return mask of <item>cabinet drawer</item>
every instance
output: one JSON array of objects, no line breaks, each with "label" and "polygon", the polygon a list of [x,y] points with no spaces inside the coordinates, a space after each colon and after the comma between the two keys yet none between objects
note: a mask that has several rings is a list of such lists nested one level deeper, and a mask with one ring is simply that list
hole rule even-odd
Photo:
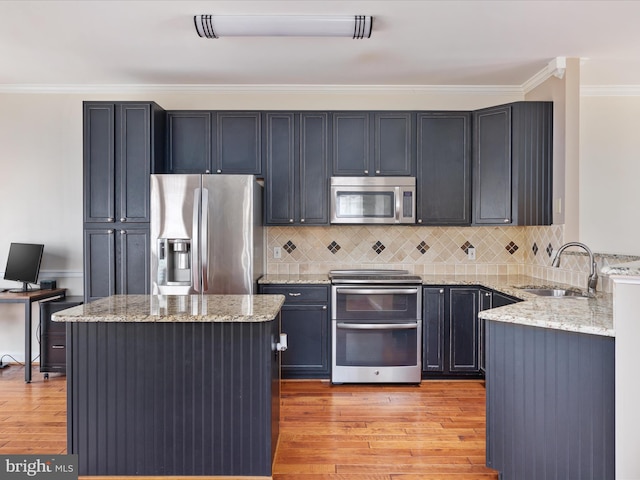
[{"label": "cabinet drawer", "polygon": [[281,294],[285,296],[285,304],[300,303],[324,303],[328,302],[329,294],[329,290],[328,286],[299,286],[293,285],[287,286],[277,285],[279,286],[263,285],[261,291],[265,294]]}]

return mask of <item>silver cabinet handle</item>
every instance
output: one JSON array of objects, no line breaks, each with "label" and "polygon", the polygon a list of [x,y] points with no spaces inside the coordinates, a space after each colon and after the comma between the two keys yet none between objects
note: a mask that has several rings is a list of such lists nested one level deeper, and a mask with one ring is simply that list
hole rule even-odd
[{"label": "silver cabinet handle", "polygon": [[418,288],[396,289],[359,289],[337,288],[336,291],[338,293],[342,293],[360,295],[390,294],[414,294],[418,293]]},{"label": "silver cabinet handle", "polygon": [[113,234],[114,232],[114,230],[112,229],[110,229],[108,230],[107,231],[108,234]]},{"label": "silver cabinet handle", "polygon": [[107,220],[107,222],[114,222],[114,218],[110,217],[108,217]]},{"label": "silver cabinet handle", "polygon": [[289,223],[293,223],[295,221],[293,219],[289,219]]},{"label": "silver cabinet handle", "polygon": [[351,323],[343,323],[341,322],[336,324],[336,328],[341,328],[363,330],[398,330],[417,329],[418,324],[416,322],[412,323],[386,324],[373,324]]},{"label": "silver cabinet handle", "polygon": [[504,223],[509,223],[510,221],[510,219],[506,218],[504,219]]},{"label": "silver cabinet handle", "polygon": [[327,306],[325,305],[323,305],[322,308],[322,310],[327,310]]},{"label": "silver cabinet handle", "polygon": [[52,345],[51,348],[54,349],[63,349],[66,347],[63,345]]},{"label": "silver cabinet handle", "polygon": [[376,174],[380,174],[380,170],[376,170]]},{"label": "silver cabinet handle", "polygon": [[209,169],[206,169],[205,172],[207,174],[211,173]]},{"label": "silver cabinet handle", "polygon": [[368,170],[364,170],[364,174],[368,174],[370,172]]},{"label": "silver cabinet handle", "polygon": [[300,221],[302,222],[300,223],[304,223],[305,221],[305,220],[303,217]]},{"label": "silver cabinet handle", "polygon": [[126,233],[126,231],[124,230],[120,230],[120,234],[123,235],[127,234]]},{"label": "silver cabinet handle", "polygon": [[297,292],[293,293],[295,292],[289,292],[288,295],[292,297],[297,297],[302,295],[301,293]]},{"label": "silver cabinet handle", "polygon": [[217,169],[217,173],[222,173],[222,170],[221,169]]},{"label": "silver cabinet handle", "polygon": [[444,289],[440,289],[439,292],[440,293],[444,293]]},{"label": "silver cabinet handle", "polygon": [[120,222],[126,222],[126,218],[125,217],[121,217],[120,220]]},{"label": "silver cabinet handle", "polygon": [[418,219],[418,223],[422,223],[424,221],[422,219]]}]

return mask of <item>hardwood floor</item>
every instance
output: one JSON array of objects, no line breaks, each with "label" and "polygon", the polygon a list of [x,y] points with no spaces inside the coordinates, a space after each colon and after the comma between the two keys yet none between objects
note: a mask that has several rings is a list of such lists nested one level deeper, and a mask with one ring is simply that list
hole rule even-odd
[{"label": "hardwood floor", "polygon": [[[349,385],[331,386],[328,382],[312,381],[284,381],[282,385],[280,441],[274,467],[273,480],[493,480],[498,478],[496,472],[485,467],[485,391],[481,381],[425,381],[419,386],[377,386]],[[34,367],[32,384],[25,384],[22,367],[13,366],[0,371],[0,454],[23,453],[66,453],[66,377],[53,373],[48,381]],[[84,477],[93,480],[101,477]]]}]

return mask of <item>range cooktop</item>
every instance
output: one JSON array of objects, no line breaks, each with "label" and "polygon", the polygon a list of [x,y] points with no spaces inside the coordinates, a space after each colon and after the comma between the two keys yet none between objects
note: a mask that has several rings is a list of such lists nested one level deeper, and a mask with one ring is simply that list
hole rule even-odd
[{"label": "range cooktop", "polygon": [[334,270],[330,271],[329,276],[333,284],[421,284],[422,280],[420,276],[409,274],[407,270],[363,269],[356,269],[354,270]]}]

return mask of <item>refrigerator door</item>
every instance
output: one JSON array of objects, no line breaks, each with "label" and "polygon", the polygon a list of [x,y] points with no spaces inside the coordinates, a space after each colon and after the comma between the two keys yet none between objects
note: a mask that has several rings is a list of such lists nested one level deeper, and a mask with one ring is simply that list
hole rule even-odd
[{"label": "refrigerator door", "polygon": [[203,175],[202,180],[202,197],[207,199],[202,205],[203,227],[203,243],[201,247],[203,262],[203,293],[216,294],[257,294],[257,279],[264,273],[263,267],[264,257],[263,251],[262,202],[262,187],[252,175]]},{"label": "refrigerator door", "polygon": [[151,175],[151,282],[153,294],[167,294],[184,295],[198,292],[200,288],[200,262],[198,254],[198,233],[200,222],[200,205],[201,175]]}]

